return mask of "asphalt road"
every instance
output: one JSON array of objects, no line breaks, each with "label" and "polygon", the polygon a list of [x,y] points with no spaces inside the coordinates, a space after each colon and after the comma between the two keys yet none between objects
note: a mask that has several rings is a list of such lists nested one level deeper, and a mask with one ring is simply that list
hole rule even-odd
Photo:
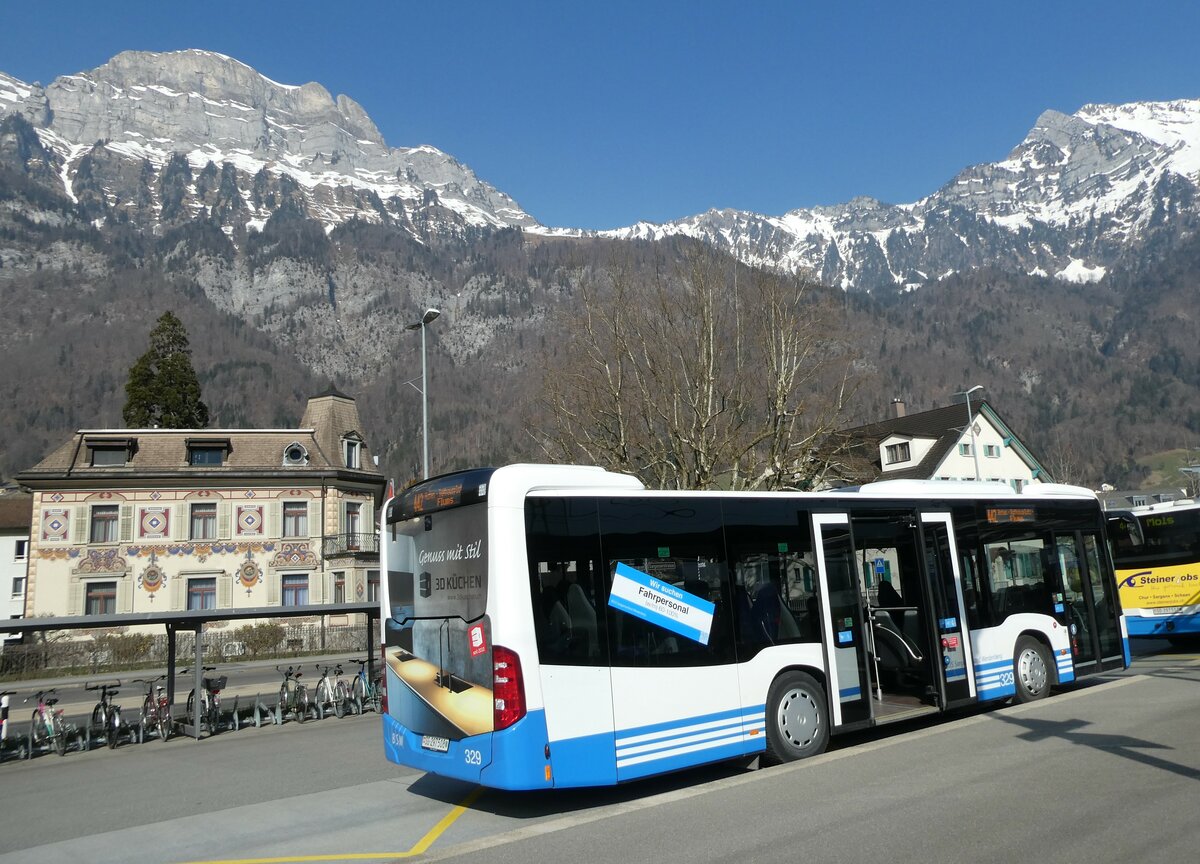
[{"label": "asphalt road", "polygon": [[1031,705],[997,708],[951,719],[843,738],[830,753],[802,763],[754,772],[725,765],[611,789],[522,795],[488,792],[393,767],[383,759],[379,721],[375,714],[223,733],[211,740],[178,739],[0,764],[0,862],[78,862],[313,861],[466,859],[490,862],[560,861],[753,862],[984,861],[1052,860],[1058,863],[1192,859],[1200,841],[1200,822],[1195,815],[1199,769],[1200,662],[1195,652],[1142,653],[1131,670]]}]

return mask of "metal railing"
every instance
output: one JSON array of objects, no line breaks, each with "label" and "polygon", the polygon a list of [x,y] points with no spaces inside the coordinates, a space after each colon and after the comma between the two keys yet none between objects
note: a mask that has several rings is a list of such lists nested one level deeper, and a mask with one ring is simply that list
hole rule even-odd
[{"label": "metal railing", "polygon": [[378,535],[374,533],[344,533],[335,535],[327,535],[322,538],[322,557],[327,558],[345,555],[377,555],[379,551],[378,540]]}]

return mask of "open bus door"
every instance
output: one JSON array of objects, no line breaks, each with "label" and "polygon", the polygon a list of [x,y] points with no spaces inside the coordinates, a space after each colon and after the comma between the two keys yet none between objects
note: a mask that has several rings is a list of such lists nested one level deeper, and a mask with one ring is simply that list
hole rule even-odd
[{"label": "open bus door", "polygon": [[815,514],[813,520],[822,577],[821,603],[833,725],[841,726],[888,722],[939,710],[971,701],[975,694],[970,644],[963,609],[963,597],[950,514],[929,513],[920,516],[912,509],[883,509],[843,514]]}]

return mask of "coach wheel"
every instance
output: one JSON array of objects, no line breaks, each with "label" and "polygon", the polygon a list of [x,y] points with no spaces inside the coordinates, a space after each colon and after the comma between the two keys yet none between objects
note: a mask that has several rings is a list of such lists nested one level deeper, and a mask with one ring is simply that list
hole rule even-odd
[{"label": "coach wheel", "polygon": [[829,716],[824,689],[808,674],[791,670],[777,678],[769,690],[767,702],[767,761],[775,764],[801,759],[822,753],[826,748],[829,738]]},{"label": "coach wheel", "polygon": [[1014,679],[1016,690],[1016,702],[1025,703],[1043,699],[1049,694],[1050,684],[1050,659],[1046,648],[1040,641],[1028,636],[1022,636],[1017,641],[1014,662]]}]

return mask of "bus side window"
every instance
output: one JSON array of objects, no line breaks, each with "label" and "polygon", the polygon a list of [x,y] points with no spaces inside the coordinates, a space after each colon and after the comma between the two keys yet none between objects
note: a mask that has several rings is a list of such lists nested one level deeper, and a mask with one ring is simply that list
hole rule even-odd
[{"label": "bus side window", "polygon": [[597,598],[605,595],[600,559],[595,500],[591,499],[529,498],[526,504],[526,529],[532,614],[541,662],[550,665],[607,665],[607,638],[604,616]]}]

